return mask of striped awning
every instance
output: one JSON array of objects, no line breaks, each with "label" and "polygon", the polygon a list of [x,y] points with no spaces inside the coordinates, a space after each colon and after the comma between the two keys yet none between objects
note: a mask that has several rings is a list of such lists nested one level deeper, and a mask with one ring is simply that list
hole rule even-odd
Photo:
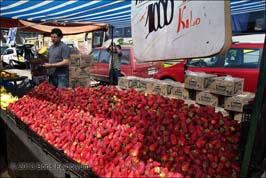
[{"label": "striped awning", "polygon": [[[117,28],[122,27],[127,27],[131,25],[131,0],[78,0],[14,0],[0,0],[1,6],[1,17],[8,18],[31,21],[42,22],[96,22],[109,24]],[[258,11],[265,11],[265,7],[266,5],[265,0],[231,0],[231,13],[232,15],[251,12]]]}]

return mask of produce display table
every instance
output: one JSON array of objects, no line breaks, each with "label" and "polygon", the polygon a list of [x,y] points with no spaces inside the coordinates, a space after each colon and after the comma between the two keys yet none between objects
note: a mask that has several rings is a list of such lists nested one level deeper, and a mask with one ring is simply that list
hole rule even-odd
[{"label": "produce display table", "polygon": [[16,87],[18,81],[22,81],[28,78],[27,76],[17,76],[19,77],[9,78],[1,78],[1,80],[8,82],[13,82]]},{"label": "produce display table", "polygon": [[6,124],[6,140],[7,156],[8,168],[9,174],[13,177],[97,177],[91,173],[89,169],[84,170],[80,170],[79,165],[69,158],[65,156],[53,147],[48,143],[41,139],[41,137],[38,137],[25,124],[8,111],[1,110],[0,120]]}]

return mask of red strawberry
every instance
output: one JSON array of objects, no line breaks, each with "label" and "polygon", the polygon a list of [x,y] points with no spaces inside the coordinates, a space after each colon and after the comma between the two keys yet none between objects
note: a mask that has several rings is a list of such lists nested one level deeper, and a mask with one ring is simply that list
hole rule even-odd
[{"label": "red strawberry", "polygon": [[189,163],[184,163],[181,168],[181,169],[183,172],[187,172],[189,168]]},{"label": "red strawberry", "polygon": [[172,145],[176,145],[177,143],[177,139],[175,135],[173,134],[171,134],[170,138]]}]

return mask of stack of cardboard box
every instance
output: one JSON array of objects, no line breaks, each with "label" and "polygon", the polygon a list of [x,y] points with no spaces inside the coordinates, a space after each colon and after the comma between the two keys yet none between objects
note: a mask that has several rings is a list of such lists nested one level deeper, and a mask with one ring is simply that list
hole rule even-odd
[{"label": "stack of cardboard box", "polygon": [[163,81],[155,79],[147,78],[143,78],[132,76],[124,77],[120,77],[118,83],[118,87],[122,89],[134,88],[137,90],[142,91],[146,93],[150,93],[159,94],[167,97],[179,99],[183,99],[189,103],[204,105],[210,105],[216,108],[217,111],[222,113],[224,116],[228,116],[232,111],[236,115],[243,112],[243,107],[253,100],[256,94],[247,92],[243,92],[244,79],[240,78],[227,77],[218,77],[215,75],[200,73],[191,72],[185,76],[185,83],[181,83],[172,81]]},{"label": "stack of cardboard box", "polygon": [[213,81],[216,76],[217,78],[217,75],[203,73],[197,72],[187,72],[187,73],[185,76],[185,81],[184,86],[189,92],[190,99],[195,100],[197,104],[207,105],[218,106],[218,96],[209,92],[209,87]]},{"label": "stack of cardboard box", "polygon": [[184,84],[178,82],[170,81],[163,81],[155,79],[149,78],[143,78],[132,76],[129,76],[125,77],[119,77],[118,83],[118,87],[122,89],[134,88],[134,89],[148,93],[158,94],[169,97],[173,98],[182,99],[189,99],[189,95],[187,90],[184,88]]},{"label": "stack of cardboard box", "polygon": [[92,57],[89,55],[73,54],[72,53],[70,57],[69,70],[69,86],[72,88],[79,87],[77,86],[84,87],[90,87],[90,67],[92,64]]}]

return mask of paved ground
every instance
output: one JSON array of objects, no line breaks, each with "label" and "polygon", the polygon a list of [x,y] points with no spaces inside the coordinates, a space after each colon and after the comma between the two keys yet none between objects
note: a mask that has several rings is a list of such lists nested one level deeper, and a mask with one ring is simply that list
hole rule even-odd
[{"label": "paved ground", "polygon": [[13,73],[17,73],[17,75],[22,76],[26,76],[30,79],[32,79],[32,78],[31,74],[30,69],[9,69],[5,70],[5,71]]}]

